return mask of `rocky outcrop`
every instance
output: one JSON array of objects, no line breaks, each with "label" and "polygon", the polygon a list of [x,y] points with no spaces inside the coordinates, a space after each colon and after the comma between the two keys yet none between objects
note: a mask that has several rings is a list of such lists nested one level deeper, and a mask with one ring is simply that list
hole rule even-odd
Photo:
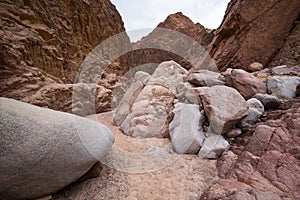
[{"label": "rocky outcrop", "polygon": [[1,199],[32,199],[56,192],[76,180],[84,174],[99,160],[107,154],[114,142],[114,137],[111,131],[103,125],[91,120],[67,113],[60,112],[38,107],[11,99],[4,98],[0,98],[0,145],[1,154],[0,159],[0,193]]},{"label": "rocky outcrop", "polygon": [[[292,55],[287,57],[293,57],[291,63],[295,63],[295,58],[297,58],[297,53],[293,51],[289,51],[289,49],[298,49],[291,46],[296,45],[293,41],[298,41],[297,32],[298,27],[294,28],[300,8],[300,2],[297,0],[288,1],[282,0],[260,1],[259,0],[253,1],[234,0],[230,2],[227,9],[221,26],[217,29],[215,38],[210,45],[210,54],[216,61],[218,68],[223,71],[227,68],[239,68],[247,70],[248,66],[254,62],[258,62],[265,66],[269,65],[270,62],[277,53],[279,49],[284,48],[278,55],[279,59],[287,52]],[[284,45],[286,38],[288,38],[285,47]],[[272,64],[276,64],[275,60]]]},{"label": "rocky outcrop", "polygon": [[133,44],[133,52],[129,53],[129,59],[131,63],[131,67],[141,65],[147,63],[160,63],[164,61],[173,60],[175,61],[185,68],[188,69],[192,67],[199,68],[199,63],[206,62],[204,69],[207,69],[209,65],[214,65],[204,52],[204,50],[213,38],[213,34],[211,31],[207,30],[199,23],[194,24],[191,20],[180,12],[169,15],[164,22],[162,22],[148,35],[144,37],[139,41]]},{"label": "rocky outcrop", "polygon": [[285,65],[292,66],[299,65],[300,61],[300,13],[299,13],[297,18],[294,23],[289,35],[286,39],[285,43],[283,46],[272,60],[269,66],[274,66]]},{"label": "rocky outcrop", "polygon": [[299,115],[300,97],[286,101],[280,105],[277,110],[267,111],[265,116],[261,119],[262,121],[254,125],[249,131],[238,138],[231,147],[231,151],[224,153],[218,163],[218,168],[220,180],[202,195],[202,199],[256,199],[260,200],[269,199],[300,199],[299,186],[300,171],[299,162],[299,151],[300,147],[299,138],[299,130],[300,120]]},{"label": "rocky outcrop", "polygon": [[28,96],[20,100],[28,103],[42,107],[48,108],[65,112],[72,113],[77,115],[84,116],[107,111],[111,109],[112,94],[111,90],[105,88],[96,84],[85,84],[81,83],[73,84],[59,84],[55,83],[53,84],[49,84],[43,87],[34,94],[32,96]]},{"label": "rocky outcrop", "polygon": [[[101,42],[110,37],[125,30],[123,24],[122,20],[114,5],[111,4],[109,0],[67,1],[22,1],[24,0],[13,1],[9,0],[0,2],[0,55],[1,59],[0,66],[0,95],[3,96],[18,99],[30,96],[46,85],[56,83],[60,84],[65,83],[73,83],[79,68],[85,56]],[[129,45],[129,39],[126,35],[123,35],[118,38]],[[116,60],[122,64],[123,60]]]}]

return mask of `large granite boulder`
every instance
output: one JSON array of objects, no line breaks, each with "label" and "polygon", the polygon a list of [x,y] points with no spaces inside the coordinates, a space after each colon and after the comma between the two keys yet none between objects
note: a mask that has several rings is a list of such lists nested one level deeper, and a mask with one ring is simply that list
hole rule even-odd
[{"label": "large granite boulder", "polygon": [[288,77],[288,76],[283,77],[279,76],[273,76],[273,77],[269,79],[267,83],[268,91],[270,93],[277,95],[278,97],[291,99],[296,97],[296,90],[297,86],[300,82],[300,77],[292,76]]},{"label": "large granite boulder", "polygon": [[225,73],[224,74],[226,79],[226,83],[231,87],[233,87],[239,91],[242,96],[246,99],[250,98],[257,93],[267,93],[267,91],[266,84],[260,79],[256,77],[252,74],[245,71],[246,70],[238,69],[227,69]]},{"label": "large granite boulder", "polygon": [[[169,136],[169,132],[168,128],[170,120],[169,115],[173,108],[173,101],[176,97],[177,91],[176,86],[180,83],[182,83],[187,73],[187,71],[174,61],[168,61],[160,64],[156,69],[143,88],[142,82],[136,84],[138,84],[134,93],[131,89],[127,90],[123,96],[127,98],[129,92],[131,92],[133,96],[129,95],[130,101],[124,103],[120,101],[114,114],[116,122],[123,122],[121,123],[117,123],[127,136],[128,135],[135,137],[156,137],[160,138]],[[119,107],[120,104],[124,104],[125,108]],[[148,76],[142,76],[143,81]],[[122,114],[122,119],[119,120],[120,114]],[[128,111],[128,105],[130,109]]]},{"label": "large granite boulder", "polygon": [[111,147],[114,142],[114,137],[109,129],[102,125],[94,121],[74,115],[33,106],[29,104],[6,98],[0,98],[0,131],[1,135],[0,140],[0,193],[1,199],[30,199],[35,198],[55,192],[78,179],[84,174],[111,149]]},{"label": "large granite boulder", "polygon": [[209,88],[204,88],[200,91],[200,95],[205,112],[209,120],[210,124],[208,132],[212,133],[221,134],[225,133],[229,130],[244,117],[248,114],[247,109],[248,111],[248,106],[246,102],[239,92],[235,89],[230,87],[224,86],[213,86]]},{"label": "large granite boulder", "polygon": [[206,118],[201,114],[199,110],[199,106],[194,104],[190,104],[176,103],[173,111],[174,115],[173,119],[169,125],[170,135],[171,141],[175,151],[178,153],[197,153],[199,150],[204,140],[205,136],[203,132],[202,126]]}]

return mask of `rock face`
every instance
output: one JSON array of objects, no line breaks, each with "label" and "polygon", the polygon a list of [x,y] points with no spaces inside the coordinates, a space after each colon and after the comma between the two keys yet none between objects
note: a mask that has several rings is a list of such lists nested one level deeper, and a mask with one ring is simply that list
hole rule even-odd
[{"label": "rock face", "polygon": [[299,115],[300,97],[287,101],[282,104],[275,110],[266,111],[266,116],[258,123],[253,126],[248,132],[244,134],[232,145],[231,150],[223,154],[221,158],[218,162],[218,169],[220,180],[202,195],[202,199],[257,199],[261,200],[266,199],[300,199],[299,186],[300,171],[299,162],[299,131],[300,121]]},{"label": "rock face", "polygon": [[37,107],[11,99],[4,98],[0,98],[0,117],[1,115],[0,129],[1,135],[0,140],[1,146],[0,167],[1,171],[0,176],[0,192],[1,198],[8,199],[31,199],[55,192],[73,182],[84,174],[99,160],[106,154],[111,147],[114,141],[114,137],[109,129],[94,121],[74,115],[70,114]]},{"label": "rock face", "polygon": [[283,46],[280,50],[272,60],[269,66],[276,66],[283,65],[294,66],[299,65],[300,61],[300,56],[299,58],[300,52],[300,40],[299,42],[300,34],[300,16],[298,13],[298,16],[294,23],[289,35],[286,40],[285,44]]},{"label": "rock face", "polygon": [[[247,67],[254,62],[258,62],[265,66],[267,66],[277,52],[284,44],[286,39],[293,28],[300,8],[300,2],[297,0],[293,0],[288,2],[284,0],[258,1],[250,1],[236,0],[230,2],[227,9],[221,26],[217,29],[215,38],[210,45],[210,54],[216,61],[218,68],[223,71],[228,68],[239,68],[247,70]],[[296,34],[297,28],[290,34],[291,39],[288,39],[285,50],[293,43],[291,40],[298,41]],[[283,52],[292,52],[294,51],[283,50]]]},{"label": "rock face", "polygon": [[298,85],[300,82],[300,77],[287,77],[273,76],[273,77],[269,79],[267,83],[268,91],[270,93],[272,93],[278,96],[278,97],[291,99],[292,98],[296,97],[296,89]]},{"label": "rock face", "polygon": [[202,125],[205,121],[205,117],[200,114],[199,107],[198,105],[189,104],[177,103],[173,111],[174,117],[169,126],[170,134],[171,141],[174,148],[177,153],[197,153],[202,145],[205,137],[203,132]]},{"label": "rock face", "polygon": [[[210,65],[215,66],[211,61],[209,55],[203,51],[213,38],[213,33],[207,30],[199,23],[194,24],[191,20],[180,12],[169,15],[164,22],[162,22],[148,35],[144,37],[139,41],[133,44],[133,49],[136,50],[128,54],[131,67],[141,65],[147,63],[159,63],[170,60],[174,60],[182,66],[187,69],[194,67],[197,68],[199,64],[205,63],[203,69],[204,69]],[[198,45],[194,45],[197,41]]]},{"label": "rock face", "polygon": [[206,114],[210,122],[209,131],[210,133],[221,134],[225,133],[229,130],[244,117],[247,115],[248,106],[246,102],[242,96],[233,88],[225,86],[212,86],[201,91],[200,94],[204,108]]},{"label": "rock face", "polygon": [[55,84],[50,84],[43,87],[38,91],[34,95],[23,98],[22,101],[38,106],[71,113],[82,116],[85,116],[106,111],[108,111],[111,107],[110,103],[112,94],[110,90],[96,84],[85,84],[81,83],[73,84],[61,84],[53,83]]},{"label": "rock face", "polygon": [[233,87],[239,91],[242,96],[246,99],[249,99],[254,95],[258,93],[267,93],[267,90],[266,85],[263,81],[251,74],[241,69],[233,69],[229,68],[231,69],[227,69],[225,73],[224,73],[226,81],[226,82],[229,86]]},{"label": "rock face", "polygon": [[[160,64],[146,83],[144,78],[137,80],[133,86],[127,90],[123,98],[126,98],[119,102],[116,110],[115,111],[115,120],[118,126],[120,125],[125,134],[137,137],[168,137],[169,135],[168,127],[169,121],[169,114],[172,112],[173,102],[176,96],[176,85],[183,82],[183,77],[187,75],[187,71],[175,62],[173,61],[168,61]],[[148,76],[142,76],[146,78]],[[121,119],[118,119],[121,115]]]},{"label": "rock face", "polygon": [[[0,95],[11,98],[20,99],[31,96],[41,88],[46,85],[56,83],[60,84],[65,83],[73,83],[81,63],[86,55],[101,42],[110,37],[125,30],[120,16],[115,7],[108,0],[70,1],[13,1],[9,0],[0,2],[0,21],[1,25],[0,32],[0,55],[1,59],[0,70]],[[127,41],[129,46],[129,38],[125,35],[120,40]],[[120,60],[118,62],[122,63],[124,61]]]}]

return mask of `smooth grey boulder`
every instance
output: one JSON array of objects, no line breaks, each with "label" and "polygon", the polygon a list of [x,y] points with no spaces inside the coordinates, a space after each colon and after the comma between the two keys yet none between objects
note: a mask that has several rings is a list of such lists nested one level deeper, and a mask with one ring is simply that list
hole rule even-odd
[{"label": "smooth grey boulder", "polygon": [[85,118],[70,114],[39,107],[11,99],[4,98],[0,98],[0,195],[1,199],[31,199],[46,195],[57,191],[81,177],[99,160],[110,150],[114,142],[114,137],[110,130],[97,122]]},{"label": "smooth grey boulder", "polygon": [[198,105],[192,104],[176,103],[173,111],[174,115],[173,119],[169,125],[169,127],[171,142],[176,152],[181,154],[186,153],[186,154],[191,153],[197,153],[199,150],[203,142],[205,137],[202,129],[202,125],[205,121],[205,117],[200,113]]},{"label": "smooth grey boulder", "polygon": [[225,85],[225,78],[219,73],[207,70],[198,70],[197,72],[193,73],[191,73],[188,77],[188,81],[198,86],[206,86],[210,87],[216,85]]},{"label": "smooth grey boulder", "polygon": [[280,99],[276,96],[271,95],[267,94],[263,94],[259,93],[260,94],[256,94],[252,97],[258,99],[263,105],[265,109],[269,109],[278,107],[281,103]]},{"label": "smooth grey boulder", "polygon": [[292,76],[293,77],[283,76],[273,76],[272,78],[268,79],[267,84],[268,92],[276,95],[279,97],[284,98],[291,99],[296,97],[296,88],[297,86],[300,82],[300,77]]},{"label": "smooth grey boulder", "polygon": [[220,156],[223,152],[229,149],[230,145],[224,138],[222,135],[215,134],[211,134],[205,139],[203,144],[198,154],[198,156],[202,158],[215,159]]},{"label": "smooth grey boulder", "polygon": [[242,126],[246,126],[248,124],[253,124],[261,117],[264,112],[264,107],[262,103],[257,99],[256,98],[252,98],[248,100],[247,101],[248,107],[249,107],[248,111],[248,115],[244,118],[242,119],[241,124]]}]

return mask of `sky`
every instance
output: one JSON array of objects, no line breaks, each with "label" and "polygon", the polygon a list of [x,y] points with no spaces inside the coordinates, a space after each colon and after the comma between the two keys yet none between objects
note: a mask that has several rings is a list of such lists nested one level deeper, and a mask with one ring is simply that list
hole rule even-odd
[{"label": "sky", "polygon": [[[139,39],[143,36],[147,34],[161,22],[162,22],[166,19],[168,15],[178,12],[182,12],[182,13],[190,18],[194,23],[198,22],[207,28],[212,29],[216,29],[221,23],[229,0],[111,0],[121,15],[125,25],[126,31],[128,31],[129,36],[133,42]],[[130,32],[130,31],[147,28],[147,30]]]}]

